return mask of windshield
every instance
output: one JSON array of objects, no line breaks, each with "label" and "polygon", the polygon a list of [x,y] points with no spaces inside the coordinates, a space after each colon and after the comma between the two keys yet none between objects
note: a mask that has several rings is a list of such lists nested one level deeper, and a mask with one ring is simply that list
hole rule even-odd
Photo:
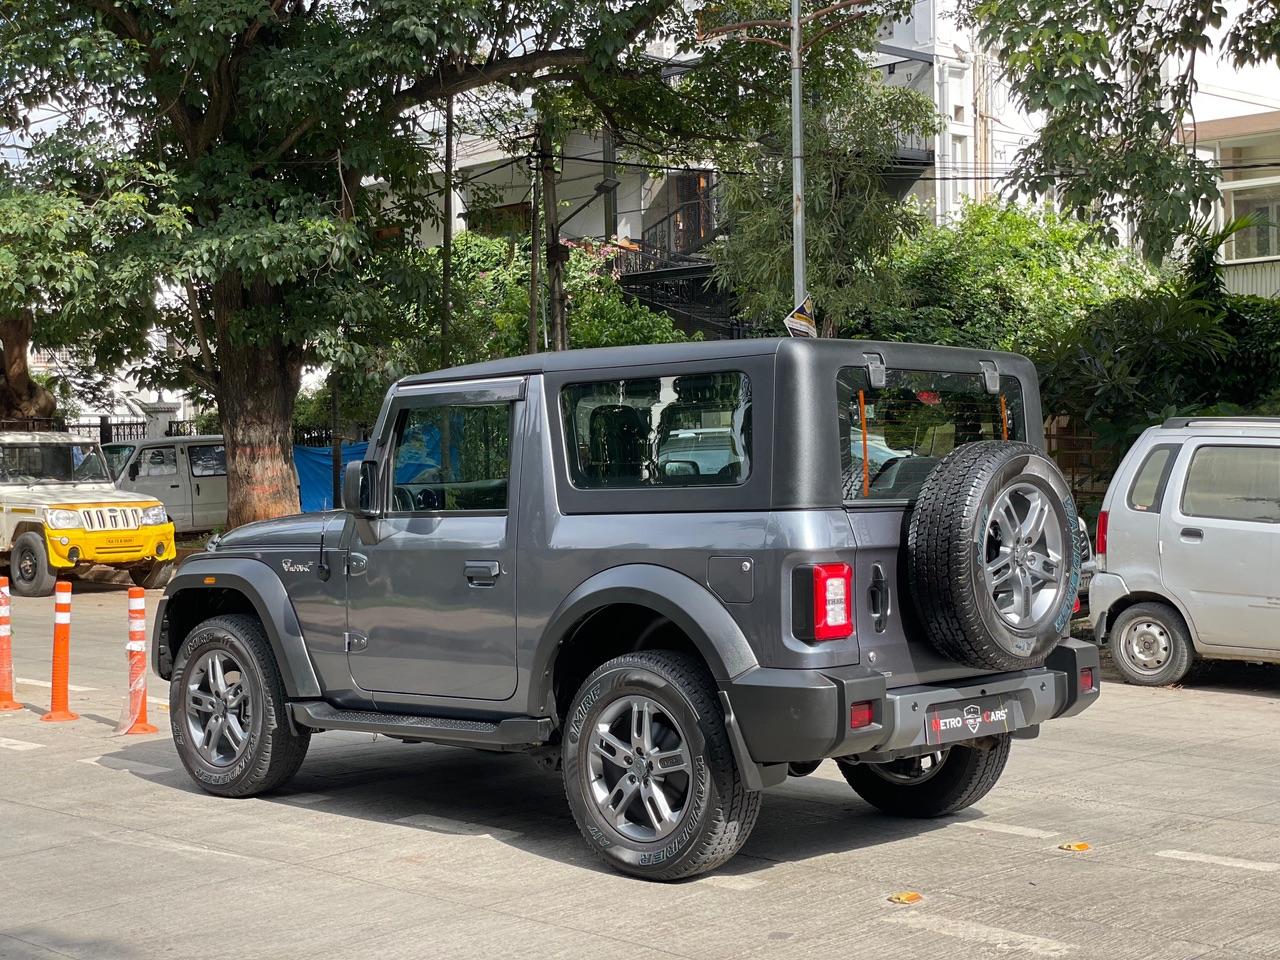
[{"label": "windshield", "polygon": [[842,482],[845,502],[900,500],[913,500],[932,468],[958,445],[981,440],[1013,441],[1027,438],[1021,386],[1015,377],[1001,376],[998,393],[987,393],[982,375],[931,371],[889,370],[884,388],[871,388],[864,368],[849,367],[841,369],[837,381],[842,461]]},{"label": "windshield", "polygon": [[119,478],[125,464],[131,456],[136,447],[131,444],[106,444],[102,449],[105,455],[110,472],[113,478]]},{"label": "windshield", "polygon": [[94,442],[79,443],[34,444],[0,444],[0,477],[8,483],[83,482],[110,482],[101,451]]}]

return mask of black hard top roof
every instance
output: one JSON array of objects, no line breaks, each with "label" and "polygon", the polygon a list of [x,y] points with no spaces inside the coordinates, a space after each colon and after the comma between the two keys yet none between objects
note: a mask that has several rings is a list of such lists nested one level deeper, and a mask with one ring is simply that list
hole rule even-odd
[{"label": "black hard top roof", "polygon": [[854,363],[862,361],[862,353],[878,353],[901,357],[906,353],[925,370],[946,356],[953,364],[959,359],[1003,361],[1003,367],[1017,356],[1011,353],[934,345],[836,339],[755,338],[585,349],[540,353],[460,366],[404,377],[397,383],[402,386],[461,380],[515,376],[550,372],[603,369],[689,361],[717,360],[787,353],[816,355],[823,352],[842,353]]}]

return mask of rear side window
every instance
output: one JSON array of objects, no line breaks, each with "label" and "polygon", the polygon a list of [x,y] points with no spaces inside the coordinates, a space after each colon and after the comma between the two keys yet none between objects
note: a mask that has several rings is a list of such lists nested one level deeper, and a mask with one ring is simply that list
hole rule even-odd
[{"label": "rear side window", "polygon": [[577,488],[728,486],[743,483],[750,474],[752,413],[750,380],[743,372],[719,372],[587,382],[567,385],[560,393],[570,479]]},{"label": "rear side window", "polygon": [[1215,446],[1201,446],[1195,453],[1189,466],[1182,497],[1182,512],[1187,516],[1270,523],[1280,522],[1280,448],[1260,446]]},{"label": "rear side window", "polygon": [[222,443],[215,445],[189,445],[188,450],[188,457],[192,476],[199,477],[224,476],[227,474],[225,447]]},{"label": "rear side window", "polygon": [[1131,509],[1142,512],[1159,512],[1164,492],[1179,444],[1162,444],[1152,448],[1144,459],[1130,488],[1128,496],[1128,504]]},{"label": "rear side window", "polygon": [[931,371],[887,370],[884,388],[871,389],[865,367],[843,367],[836,378],[843,495],[846,503],[914,499],[925,479],[940,459],[962,444],[982,440],[1024,441],[1027,437],[1022,387],[1016,377],[1000,377],[998,394],[987,393],[982,375]]}]

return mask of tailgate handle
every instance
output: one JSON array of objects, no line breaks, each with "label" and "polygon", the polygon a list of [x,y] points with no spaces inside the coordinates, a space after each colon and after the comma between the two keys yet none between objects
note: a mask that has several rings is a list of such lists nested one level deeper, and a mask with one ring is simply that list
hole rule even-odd
[{"label": "tailgate handle", "polygon": [[871,572],[871,582],[868,588],[868,607],[873,619],[873,627],[876,633],[883,633],[885,629],[887,618],[890,614],[890,588],[882,566],[878,563],[872,565]]}]

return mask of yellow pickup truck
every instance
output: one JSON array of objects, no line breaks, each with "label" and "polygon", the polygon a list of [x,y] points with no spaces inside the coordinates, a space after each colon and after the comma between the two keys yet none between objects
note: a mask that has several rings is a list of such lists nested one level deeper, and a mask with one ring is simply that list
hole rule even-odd
[{"label": "yellow pickup truck", "polygon": [[72,574],[98,564],[128,570],[135,583],[148,588],[163,586],[170,575],[175,554],[174,529],[163,504],[153,498],[121,491],[113,483],[102,451],[96,442],[66,433],[0,431],[0,552],[8,555],[11,591],[18,596],[45,596],[51,594],[59,574]]}]

